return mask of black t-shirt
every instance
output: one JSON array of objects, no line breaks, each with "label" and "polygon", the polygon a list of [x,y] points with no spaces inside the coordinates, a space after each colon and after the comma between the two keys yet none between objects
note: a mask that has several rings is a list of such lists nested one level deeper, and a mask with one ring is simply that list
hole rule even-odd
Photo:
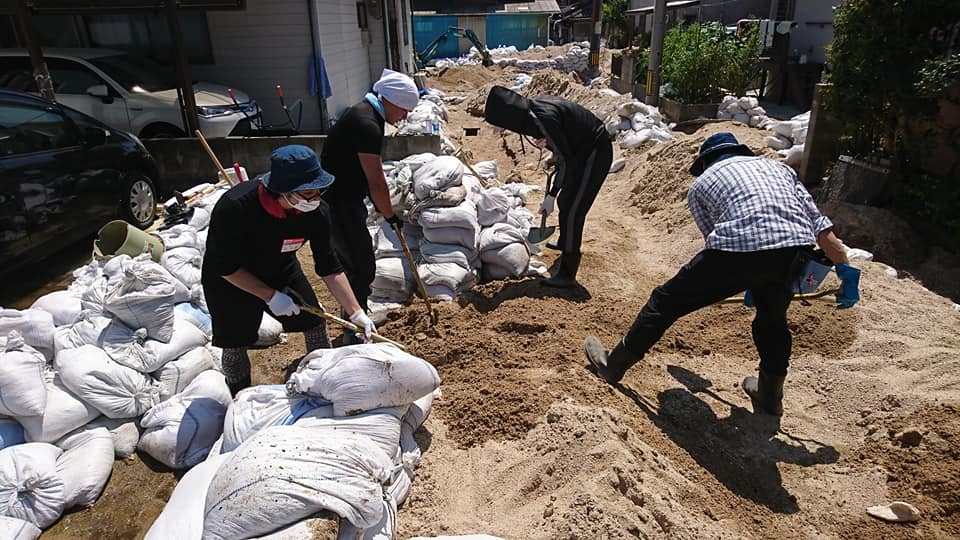
[{"label": "black t-shirt", "polygon": [[369,186],[358,157],[360,153],[380,155],[383,143],[385,122],[368,101],[364,100],[347,110],[336,124],[332,127],[323,147],[321,157],[322,167],[335,176],[335,181],[324,195],[324,199],[333,202],[340,200],[362,200],[369,192]]},{"label": "black t-shirt", "polygon": [[202,271],[205,278],[228,275],[243,267],[263,281],[281,280],[296,262],[296,250],[308,241],[312,250],[316,273],[321,277],[344,271],[332,248],[330,238],[330,221],[328,207],[323,203],[314,211],[277,217],[269,213],[260,202],[260,181],[247,181],[234,186],[221,197],[213,209],[207,239]]}]

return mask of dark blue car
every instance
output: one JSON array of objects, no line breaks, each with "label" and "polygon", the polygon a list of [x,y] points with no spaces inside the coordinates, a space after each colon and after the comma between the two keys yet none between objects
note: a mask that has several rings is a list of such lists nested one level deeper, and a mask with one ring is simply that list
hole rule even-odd
[{"label": "dark blue car", "polygon": [[85,114],[30,94],[0,90],[0,273],[5,273],[84,238],[88,238],[111,219],[122,219],[140,228],[146,228],[153,222],[158,198],[156,164],[148,151],[134,135],[110,128]]}]

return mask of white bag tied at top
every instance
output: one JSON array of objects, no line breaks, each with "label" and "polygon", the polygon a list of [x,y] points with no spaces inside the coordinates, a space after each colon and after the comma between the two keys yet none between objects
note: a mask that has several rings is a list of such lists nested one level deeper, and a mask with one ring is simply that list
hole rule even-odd
[{"label": "white bag tied at top", "polygon": [[211,351],[206,347],[198,346],[184,354],[175,360],[167,363],[159,370],[152,374],[155,379],[159,381],[160,391],[160,400],[164,401],[184,390],[200,373],[209,370],[216,369]]},{"label": "white bag tied at top", "polygon": [[38,309],[17,310],[11,309],[0,309],[0,340],[5,340],[10,331],[15,330],[22,336],[25,343],[40,352],[48,360],[52,360],[54,355],[54,345],[53,340],[55,331],[55,327],[52,314]]},{"label": "white bag tied at top", "polygon": [[382,483],[388,480],[392,467],[391,460],[368,438],[360,436],[341,436],[318,438],[312,429],[295,426],[274,426],[263,431],[242,444],[218,470],[207,491],[203,539],[240,539],[263,535],[306,518],[322,510],[330,510],[362,529],[376,525],[382,517]]},{"label": "white bag tied at top", "polygon": [[321,349],[307,355],[296,373],[292,374],[286,386],[292,391],[317,396],[332,402],[336,416],[345,416],[384,407],[394,407],[408,404],[437,388],[441,382],[436,369],[426,361],[389,345],[381,344],[363,344],[332,349]]},{"label": "white bag tied at top", "polygon": [[124,277],[107,294],[104,300],[104,308],[129,327],[146,329],[148,336],[163,342],[169,342],[173,335],[174,316],[173,307],[177,300],[177,290],[174,284],[175,279],[164,269],[151,261],[141,261],[137,260],[124,268]]},{"label": "white bag tied at top", "polygon": [[27,521],[42,529],[47,527],[57,520],[65,509],[64,483],[57,472],[56,467],[57,458],[62,454],[61,449],[51,444],[43,443],[27,443],[0,450],[0,515],[9,516]]},{"label": "white bag tied at top", "polygon": [[91,345],[85,345],[79,348],[65,350],[58,353],[55,363],[57,371],[65,386],[80,398],[110,418],[128,418],[139,417],[159,402],[159,388],[156,382],[148,376],[113,361],[103,350]]},{"label": "white bag tied at top", "polygon": [[203,254],[197,248],[189,247],[181,247],[165,251],[161,258],[160,264],[169,271],[172,275],[178,279],[188,288],[200,284],[201,279],[202,263]]},{"label": "white bag tied at top", "polygon": [[59,290],[47,294],[40,297],[31,305],[30,309],[38,309],[50,313],[53,318],[53,322],[57,327],[71,324],[77,320],[81,311],[81,303],[79,293],[68,290]]},{"label": "white bag tied at top", "polygon": [[329,413],[325,416],[333,416],[333,410],[329,402],[320,398],[297,394],[289,395],[284,385],[262,385],[242,390],[228,408],[224,422],[223,442],[221,448],[221,452],[230,452],[262,430],[277,425],[291,425],[308,413],[322,407],[328,407]]},{"label": "white bag tied at top", "polygon": [[23,426],[27,441],[46,442],[54,442],[67,433],[91,421],[100,415],[99,411],[91,405],[83,401],[66,389],[59,377],[49,372],[46,378],[46,402],[44,414],[40,416],[18,417],[17,421]]},{"label": "white bag tied at top", "polygon": [[461,179],[464,169],[464,165],[458,158],[451,156],[440,156],[416,169],[413,175],[414,192],[418,200],[428,199],[451,187],[461,185]]},{"label": "white bag tied at top", "polygon": [[201,540],[203,533],[203,519],[205,499],[209,485],[220,466],[230,458],[230,454],[218,454],[207,459],[189,470],[179,481],[163,510],[147,532],[144,540]]},{"label": "white bag tied at top", "polygon": [[5,346],[0,347],[0,415],[13,416],[34,416],[43,414],[46,402],[46,390],[44,372],[46,361],[41,353],[25,343],[22,335],[16,330],[12,330],[7,334]]}]

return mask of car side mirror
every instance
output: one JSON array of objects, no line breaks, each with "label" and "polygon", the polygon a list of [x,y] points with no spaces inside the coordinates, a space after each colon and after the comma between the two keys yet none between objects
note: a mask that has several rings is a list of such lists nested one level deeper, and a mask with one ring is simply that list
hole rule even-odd
[{"label": "car side mirror", "polygon": [[107,130],[97,127],[88,126],[83,129],[84,140],[83,143],[85,147],[94,147],[103,145],[106,143],[108,134]]},{"label": "car side mirror", "polygon": [[107,87],[105,84],[96,84],[98,85],[93,85],[87,88],[86,93],[91,96],[100,98],[104,103],[110,103],[113,101],[113,97],[111,96]]}]

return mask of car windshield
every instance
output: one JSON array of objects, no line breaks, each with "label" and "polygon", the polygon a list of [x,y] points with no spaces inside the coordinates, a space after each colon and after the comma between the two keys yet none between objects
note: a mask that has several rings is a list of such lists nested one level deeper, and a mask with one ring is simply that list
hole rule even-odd
[{"label": "car windshield", "polygon": [[177,88],[170,70],[151,61],[141,58],[136,58],[126,55],[114,55],[90,59],[88,61],[104,72],[129,91],[134,92],[153,92]]}]

